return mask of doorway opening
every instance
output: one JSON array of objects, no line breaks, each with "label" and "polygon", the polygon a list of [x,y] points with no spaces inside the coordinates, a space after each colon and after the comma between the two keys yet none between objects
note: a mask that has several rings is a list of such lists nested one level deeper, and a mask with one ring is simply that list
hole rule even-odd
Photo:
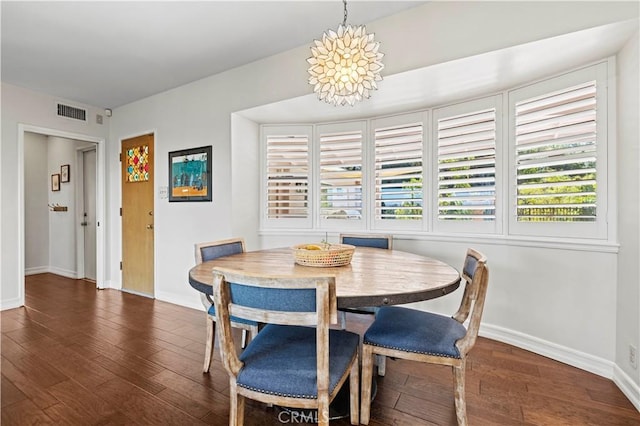
[{"label": "doorway opening", "polygon": [[[19,291],[20,305],[24,305],[25,293],[25,273],[50,272],[73,278],[82,279],[86,276],[86,257],[94,258],[94,278],[97,289],[105,288],[105,239],[104,230],[105,208],[104,202],[105,188],[105,140],[101,138],[34,126],[18,124],[18,168],[20,248],[19,263],[20,276]],[[33,188],[24,188],[31,183],[25,175],[26,167],[26,155],[32,155],[24,143],[35,136],[47,139],[57,138],[58,143],[64,144],[67,139],[70,144],[63,149],[72,151],[66,157],[56,152],[41,163],[46,165],[45,170],[39,172],[52,181],[44,191],[40,188],[40,193],[35,195],[46,199],[39,201],[39,208],[30,208],[25,194]],[[46,248],[53,258],[26,267],[27,250],[32,250],[34,246],[33,242],[27,243],[26,227],[29,220],[34,220],[43,227],[51,227],[53,235],[41,236],[47,240]],[[84,231],[81,224],[85,213],[85,197],[92,208],[95,219],[95,241],[87,251],[84,242]],[[85,171],[85,163],[78,160],[87,151],[95,152],[94,171]],[[85,178],[88,174],[93,179],[92,188],[88,195],[84,194]],[[58,227],[58,221],[63,222],[65,227]],[[38,214],[36,218],[30,217],[34,212]],[[82,255],[82,265],[78,260]],[[80,234],[83,242],[80,246]],[[61,196],[66,190],[66,197]],[[62,254],[66,246],[67,252]],[[34,254],[30,251],[29,256]]]}]

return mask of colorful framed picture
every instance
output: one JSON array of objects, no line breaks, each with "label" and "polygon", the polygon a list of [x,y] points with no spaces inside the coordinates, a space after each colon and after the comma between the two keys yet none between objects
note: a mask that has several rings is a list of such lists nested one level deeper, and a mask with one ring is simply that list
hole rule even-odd
[{"label": "colorful framed picture", "polygon": [[52,174],[51,177],[51,190],[54,191],[60,191],[60,174]]},{"label": "colorful framed picture", "polygon": [[212,145],[202,147],[170,152],[168,168],[169,172],[169,202],[198,201],[212,201]]},{"label": "colorful framed picture", "polygon": [[61,172],[60,174],[62,183],[70,182],[70,165],[62,165],[61,168]]}]

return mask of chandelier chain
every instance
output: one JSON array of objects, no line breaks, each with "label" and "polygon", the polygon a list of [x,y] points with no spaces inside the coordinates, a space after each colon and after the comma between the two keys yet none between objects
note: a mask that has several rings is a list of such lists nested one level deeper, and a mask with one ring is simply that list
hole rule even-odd
[{"label": "chandelier chain", "polygon": [[343,0],[344,8],[344,13],[343,26],[347,27],[346,26],[347,18],[348,13],[347,10],[347,0]]}]

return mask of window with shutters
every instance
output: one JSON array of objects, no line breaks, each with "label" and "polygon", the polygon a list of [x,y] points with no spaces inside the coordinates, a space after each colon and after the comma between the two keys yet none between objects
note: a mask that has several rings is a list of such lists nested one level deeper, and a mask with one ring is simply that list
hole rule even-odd
[{"label": "window with shutters", "polygon": [[594,66],[516,91],[512,95],[511,108],[513,127],[512,152],[514,191],[512,202],[514,207],[513,228],[516,232],[534,232],[538,234],[546,229],[555,229],[552,235],[561,236],[601,236],[599,222],[604,222],[606,199],[606,188],[600,184],[606,168],[606,119],[606,102],[604,96],[606,92],[606,80],[601,78],[604,69]]},{"label": "window with shutters", "polygon": [[[324,226],[331,227],[335,226],[342,227],[342,223],[333,223],[346,221],[361,220],[363,215],[363,138],[365,122],[354,122],[349,124],[337,125],[320,125],[317,130],[319,145],[319,217]],[[328,220],[333,221],[332,223],[325,222]]]},{"label": "window with shutters", "polygon": [[500,97],[493,97],[434,110],[434,138],[437,162],[436,179],[437,216],[434,227],[438,230],[488,232],[495,232],[496,228],[495,224],[497,216],[496,199],[496,143],[499,132],[497,116]]},{"label": "window with shutters", "polygon": [[310,144],[312,129],[308,127],[275,128],[267,128],[263,129],[265,141],[266,155],[265,192],[265,220],[274,223],[293,226],[307,226],[311,224],[310,181]]},{"label": "window with shutters", "polygon": [[606,108],[615,101],[608,86],[610,60],[489,96],[425,110],[363,120],[303,125],[261,125],[263,157],[262,224],[264,228],[329,230],[396,231],[399,235],[435,233],[439,235],[492,235],[527,240],[572,238],[571,243],[587,239],[607,239],[616,213],[608,204],[608,194],[614,182],[607,181],[609,165],[608,122],[611,118]]},{"label": "window with shutters", "polygon": [[423,183],[424,119],[425,113],[416,113],[374,120],[373,124],[374,154],[374,217],[377,229],[390,229],[398,227],[406,227],[419,228],[423,219],[424,197]]}]

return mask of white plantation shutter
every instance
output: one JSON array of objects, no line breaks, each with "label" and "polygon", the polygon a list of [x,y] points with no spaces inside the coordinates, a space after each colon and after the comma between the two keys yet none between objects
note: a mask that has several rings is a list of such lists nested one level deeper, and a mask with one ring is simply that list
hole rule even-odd
[{"label": "white plantation shutter", "polygon": [[517,221],[538,222],[594,222],[597,217],[597,158],[596,81],[591,81],[578,85],[515,103],[515,152],[517,187]]},{"label": "white plantation shutter", "polygon": [[438,187],[437,191],[438,209],[438,221],[494,221],[496,217],[496,108],[490,108],[462,114],[441,117],[436,120],[438,170],[437,175]]},{"label": "white plantation shutter", "polygon": [[266,215],[268,219],[305,219],[310,217],[309,200],[310,161],[309,150],[309,135],[305,134],[266,135]]},{"label": "white plantation shutter", "polygon": [[374,216],[376,220],[421,220],[423,212],[423,126],[422,122],[407,124],[403,124],[386,127],[375,128],[374,133],[375,155],[375,197]]},{"label": "white plantation shutter", "polygon": [[320,219],[362,219],[362,167],[363,161],[362,146],[363,130],[335,131],[330,131],[331,125],[326,128],[322,127],[319,133],[320,151],[320,172],[319,176],[320,188]]}]

